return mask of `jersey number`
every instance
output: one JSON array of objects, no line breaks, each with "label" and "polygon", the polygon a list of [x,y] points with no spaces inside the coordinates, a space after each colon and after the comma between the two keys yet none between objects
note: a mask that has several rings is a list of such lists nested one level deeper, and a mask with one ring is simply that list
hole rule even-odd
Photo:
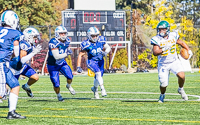
[{"label": "jersey number", "polygon": [[0,43],[4,43],[4,39],[1,38],[5,36],[6,34],[7,36],[8,30],[6,29],[2,29],[0,32]]},{"label": "jersey number", "polygon": [[101,52],[101,48],[97,48],[97,50],[95,49],[94,48],[91,52],[93,56],[97,55],[97,53]]},{"label": "jersey number", "polygon": [[172,46],[170,49],[171,50],[167,50],[162,53],[162,56],[167,56],[168,55],[168,51],[172,54],[176,53],[175,52],[175,47],[177,46],[173,45]]}]

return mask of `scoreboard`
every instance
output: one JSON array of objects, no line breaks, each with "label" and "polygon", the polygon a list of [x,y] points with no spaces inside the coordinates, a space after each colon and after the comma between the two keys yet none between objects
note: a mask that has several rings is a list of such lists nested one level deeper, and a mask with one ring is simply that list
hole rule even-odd
[{"label": "scoreboard", "polygon": [[126,41],[126,22],[125,11],[86,11],[64,10],[66,11],[62,11],[62,25],[67,28],[68,32],[68,36],[71,40],[73,42],[80,42],[86,39],[87,39],[87,31],[89,28],[90,27],[94,26],[98,28],[100,32],[101,35],[105,36],[107,41]]}]

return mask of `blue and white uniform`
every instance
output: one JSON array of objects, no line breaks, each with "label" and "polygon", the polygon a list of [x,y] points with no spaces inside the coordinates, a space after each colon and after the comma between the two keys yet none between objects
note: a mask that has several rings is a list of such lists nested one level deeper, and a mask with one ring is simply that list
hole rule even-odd
[{"label": "blue and white uniform", "polygon": [[89,41],[89,39],[86,40],[81,43],[81,49],[87,52],[88,56],[87,64],[88,68],[92,70],[94,73],[99,72],[101,72],[101,76],[103,76],[104,68],[104,62],[103,55],[101,53],[103,48],[106,43],[105,41],[106,41],[105,37],[104,36],[100,36],[98,40],[96,41],[98,42],[93,43]]},{"label": "blue and white uniform", "polygon": [[[24,64],[21,63],[20,58],[19,56],[18,61],[18,63],[16,63],[16,58],[11,59],[10,63],[10,67],[13,73],[17,79],[18,79],[20,75],[23,75],[28,77],[29,78],[36,73],[33,68],[32,68],[27,64],[26,63]],[[20,50],[23,50],[27,52],[27,55],[31,53],[33,51],[33,47],[35,46],[33,46],[28,42],[24,40],[23,40],[21,41],[20,42]],[[19,65],[16,65],[17,64]]]},{"label": "blue and white uniform", "polygon": [[[17,30],[12,29],[7,27],[0,27],[0,96],[4,96],[6,92],[5,84],[7,83],[11,88],[11,89],[17,86],[19,86],[19,82],[18,81],[13,75],[13,74],[8,67],[9,64],[9,62],[13,53],[14,46],[13,44],[15,40],[20,40],[21,33]],[[7,63],[8,65],[6,65]]]},{"label": "blue and white uniform", "polygon": [[72,71],[71,69],[65,60],[65,58],[59,59],[56,60],[53,55],[52,50],[52,49],[57,48],[58,48],[59,54],[67,53],[70,42],[69,38],[68,37],[64,43],[55,38],[52,38],[49,43],[49,51],[48,55],[47,64],[48,71],[50,75],[50,78],[54,86],[55,87],[59,87],[60,85],[59,76],[59,72],[60,72],[68,79],[72,79],[73,77]]}]

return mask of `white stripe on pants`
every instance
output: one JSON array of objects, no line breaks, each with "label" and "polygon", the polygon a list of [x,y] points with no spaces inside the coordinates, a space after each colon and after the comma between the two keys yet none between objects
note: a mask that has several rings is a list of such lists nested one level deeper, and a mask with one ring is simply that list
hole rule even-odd
[{"label": "white stripe on pants", "polygon": [[0,96],[3,97],[6,93],[6,81],[4,69],[3,63],[0,63]]}]

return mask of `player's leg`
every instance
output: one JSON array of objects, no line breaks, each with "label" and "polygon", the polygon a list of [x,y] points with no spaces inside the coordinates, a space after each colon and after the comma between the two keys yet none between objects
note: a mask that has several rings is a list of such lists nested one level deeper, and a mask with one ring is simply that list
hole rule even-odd
[{"label": "player's leg", "polygon": [[0,63],[0,103],[3,103],[3,101],[2,101],[4,96],[6,95],[6,79],[4,69],[3,63]]},{"label": "player's leg", "polygon": [[7,68],[5,68],[6,78],[6,82],[7,84],[11,89],[9,96],[9,111],[7,117],[7,119],[22,119],[26,118],[25,116],[21,116],[21,115],[15,112],[17,104],[19,92],[20,87],[19,84],[18,80],[14,77],[11,71]]},{"label": "player's leg", "polygon": [[168,65],[159,65],[158,68],[158,74],[160,85],[160,89],[161,95],[160,93],[159,101],[157,102],[163,103],[164,101],[166,89],[168,85],[169,77],[169,70],[167,66]]},{"label": "player's leg", "polygon": [[[97,83],[97,81],[100,86],[101,90],[103,90],[105,92],[104,90],[105,90],[103,84],[103,80],[101,70],[99,66],[98,61],[88,60],[87,63],[88,68],[90,68],[95,74],[95,75],[94,79],[95,77],[94,84],[93,88],[90,89],[94,92],[94,96],[96,94],[97,96],[98,92],[98,90],[97,87],[98,89]],[[106,93],[103,93],[105,94],[101,96],[106,96]]]},{"label": "player's leg", "polygon": [[72,83],[73,76],[71,68],[68,66],[66,62],[64,62],[60,71],[67,79],[66,89],[67,88],[73,96],[74,95],[76,94],[74,89],[73,89],[71,85]]},{"label": "player's leg", "polygon": [[178,93],[182,95],[181,96],[184,100],[188,100],[188,97],[183,88],[185,81],[185,73],[183,72],[183,68],[181,64],[180,60],[176,60],[171,67],[171,71],[178,77],[178,85],[179,83]]},{"label": "player's leg", "polygon": [[98,84],[100,84],[101,92],[102,96],[107,96],[106,89],[105,91],[103,80],[104,66],[104,60],[102,60],[98,62],[98,65],[100,69],[101,73],[102,82],[100,83]]},{"label": "player's leg", "polygon": [[53,85],[54,90],[57,95],[58,100],[60,101],[64,101],[64,100],[61,95],[60,92],[60,84],[59,75],[59,71],[60,67],[58,67],[51,65],[47,65],[47,67],[50,77],[50,79]]},{"label": "player's leg", "polygon": [[31,85],[35,83],[35,82],[39,80],[39,77],[36,73],[33,68],[32,68],[28,65],[26,63],[26,65],[23,70],[21,74],[22,75],[23,75],[29,78],[28,82],[26,84],[22,85],[22,88],[26,91],[28,96],[30,97],[34,97],[34,96],[30,88]]}]

